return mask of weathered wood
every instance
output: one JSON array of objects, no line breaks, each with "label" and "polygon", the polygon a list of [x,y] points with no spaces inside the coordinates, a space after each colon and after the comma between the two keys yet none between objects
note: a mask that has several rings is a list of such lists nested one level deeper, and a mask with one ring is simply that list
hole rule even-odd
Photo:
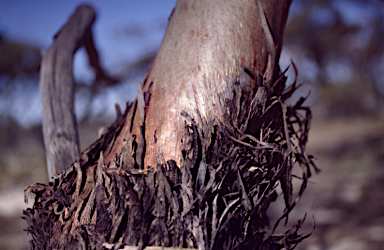
[{"label": "weathered wood", "polygon": [[43,54],[40,76],[40,90],[42,103],[43,117],[43,132],[46,151],[48,173],[50,179],[55,175],[68,169],[72,163],[79,159],[80,151],[76,118],[74,107],[74,97],[75,85],[73,77],[73,57],[75,53],[80,47],[84,46],[88,54],[91,67],[94,69],[96,77],[93,88],[97,88],[100,85],[107,85],[118,81],[110,77],[106,74],[100,65],[98,54],[93,42],[91,28],[96,16],[93,8],[87,5],[80,5],[70,17],[66,23],[55,36],[52,46]]}]

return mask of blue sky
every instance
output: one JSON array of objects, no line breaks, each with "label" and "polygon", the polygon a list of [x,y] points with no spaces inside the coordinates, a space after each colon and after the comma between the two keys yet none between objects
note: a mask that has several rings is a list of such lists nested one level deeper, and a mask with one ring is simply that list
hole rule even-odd
[{"label": "blue sky", "polygon": [[[111,71],[116,70],[116,66],[123,61],[130,62],[147,51],[155,49],[159,46],[167,24],[167,20],[176,2],[175,0],[159,1],[142,0],[138,1],[120,0],[103,1],[103,0],[86,1],[96,8],[97,16],[96,22],[94,25],[94,32],[95,42],[106,68]],[[80,0],[70,0],[66,1],[50,0],[35,0],[31,1],[23,0],[0,0],[0,30],[8,39],[23,40],[28,41],[46,50],[50,46],[53,36],[65,22],[78,5],[85,2]]]},{"label": "blue sky", "polygon": [[[121,73],[123,65],[132,63],[144,54],[155,50],[159,47],[167,25],[168,19],[177,0],[112,0],[108,1],[98,0],[85,1],[77,0],[68,0],[64,1],[54,0],[0,0],[0,32],[7,40],[24,41],[36,45],[44,50],[48,49],[52,42],[52,38],[80,3],[88,3],[96,9],[97,17],[93,29],[95,43],[100,55],[102,65],[111,74]],[[40,101],[38,93],[35,89],[36,94],[31,95],[30,91],[19,92],[15,94],[23,100],[15,103],[12,107],[1,107],[14,109],[15,119],[25,127],[41,121]],[[95,102],[95,110],[113,114],[115,101],[123,106],[126,100],[132,100],[136,95],[136,84],[125,83],[118,91],[108,91],[97,98],[101,99]],[[81,50],[75,55],[74,72],[76,78],[86,81],[91,79],[93,74],[89,69],[85,52]],[[76,102],[76,110],[79,116],[84,107],[84,103]]]},{"label": "blue sky", "polygon": [[28,40],[36,44],[47,48],[50,44],[53,36],[79,4],[84,3],[88,3],[95,8],[98,16],[94,28],[96,35],[96,39],[102,47],[108,43],[108,38],[112,38],[118,30],[126,26],[138,24],[143,28],[153,29],[154,26],[165,28],[167,20],[176,2],[175,0],[160,0],[156,1],[144,0],[137,1],[121,0],[112,0],[108,1],[102,0],[93,0],[89,1],[73,0],[62,1],[56,0],[35,0],[31,1],[27,0],[0,0],[0,30],[5,33],[8,37],[18,39]]}]

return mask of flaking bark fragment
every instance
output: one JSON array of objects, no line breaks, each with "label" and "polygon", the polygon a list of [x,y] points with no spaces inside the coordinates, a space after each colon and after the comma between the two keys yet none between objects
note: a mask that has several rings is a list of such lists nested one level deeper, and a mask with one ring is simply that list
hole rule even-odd
[{"label": "flaking bark fragment", "polygon": [[[141,249],[148,245],[182,247],[192,247],[203,249],[291,249],[308,235],[299,236],[297,231],[302,223],[282,234],[274,234],[267,238],[269,219],[266,212],[277,196],[276,186],[281,185],[286,203],[286,209],[274,226],[273,231],[282,218],[286,218],[304,191],[314,163],[305,151],[311,111],[303,105],[302,98],[295,106],[285,106],[283,98],[262,85],[254,88],[240,87],[249,84],[249,76],[230,80],[236,88],[231,95],[221,96],[221,103],[225,103],[223,110],[232,111],[231,115],[225,115],[223,120],[208,121],[201,130],[194,119],[186,112],[180,113],[185,120],[181,166],[177,166],[174,160],[166,161],[162,155],[158,155],[156,165],[144,170],[139,155],[146,138],[141,134],[137,145],[132,135],[125,143],[122,151],[116,155],[113,167],[105,164],[101,145],[109,145],[119,136],[115,129],[132,120],[125,117],[133,111],[126,110],[107,131],[98,142],[85,151],[87,157],[59,176],[50,185],[34,184],[26,188],[26,195],[35,194],[34,207],[23,212],[30,228],[26,230],[32,234],[31,249],[43,249],[49,246],[56,249],[83,247],[90,249],[99,249],[104,242],[135,246]],[[291,171],[294,166],[300,166],[303,172],[302,185],[296,198],[292,203]],[[288,140],[298,137],[298,144],[293,147]],[[280,77],[279,85],[285,85],[285,79]],[[55,234],[60,237],[48,237]],[[128,109],[136,106],[135,102]]]}]

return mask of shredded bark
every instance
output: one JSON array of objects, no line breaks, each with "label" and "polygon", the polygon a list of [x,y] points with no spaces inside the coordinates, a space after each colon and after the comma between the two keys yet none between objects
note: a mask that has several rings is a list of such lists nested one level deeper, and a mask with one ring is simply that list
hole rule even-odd
[{"label": "shredded bark", "polygon": [[[218,95],[222,115],[200,126],[186,111],[180,114],[185,120],[183,140],[182,160],[179,167],[171,160],[166,162],[161,154],[157,158],[157,165],[144,168],[142,158],[145,142],[145,135],[139,136],[138,142],[132,137],[125,142],[122,152],[116,153],[115,158],[110,164],[104,165],[104,157],[118,135],[137,105],[128,105],[124,114],[119,113],[116,121],[101,138],[82,153],[81,160],[48,184],[32,184],[26,188],[25,195],[35,195],[33,207],[24,211],[24,218],[28,224],[27,230],[32,236],[31,249],[105,249],[110,242],[115,250],[125,246],[136,246],[140,249],[151,246],[210,249],[292,249],[310,234],[300,235],[298,231],[303,221],[279,235],[274,231],[281,220],[286,219],[304,191],[312,170],[318,171],[313,162],[313,157],[307,154],[305,149],[311,117],[310,109],[303,105],[305,98],[301,98],[294,106],[287,106],[285,102],[297,88],[296,81],[285,89],[286,76],[282,73],[273,84],[264,84],[263,78],[245,67],[237,79],[227,79],[228,91]],[[286,209],[271,231],[268,227],[270,223],[267,213],[268,208],[277,199],[279,186],[284,197]],[[292,181],[292,170],[295,166],[302,169],[302,184],[297,196],[293,198]],[[260,84],[252,88],[250,81]]]}]

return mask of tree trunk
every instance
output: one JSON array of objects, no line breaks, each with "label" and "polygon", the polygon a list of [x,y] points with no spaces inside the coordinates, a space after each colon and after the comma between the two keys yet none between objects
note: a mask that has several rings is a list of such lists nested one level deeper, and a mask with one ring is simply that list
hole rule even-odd
[{"label": "tree trunk", "polygon": [[80,153],[76,116],[74,110],[74,95],[75,83],[73,77],[73,56],[79,48],[84,46],[89,57],[89,61],[90,65],[94,70],[96,77],[93,85],[95,89],[101,85],[113,84],[119,81],[106,74],[100,65],[97,51],[94,45],[91,28],[95,20],[96,15],[92,7],[85,5],[80,5],[75,12],[55,36],[53,44],[43,55],[42,60],[39,83],[42,102],[43,120],[43,132],[46,151],[48,173],[50,181],[52,177],[69,169],[72,163],[79,159]]},{"label": "tree trunk", "polygon": [[47,52],[43,54],[40,76],[40,89],[42,102],[43,120],[43,132],[47,158],[47,165],[48,173],[50,178],[57,174],[67,170],[72,163],[79,159],[80,153],[76,118],[74,110],[74,88],[75,86],[73,76],[73,56],[77,49],[83,45],[86,37],[90,35],[90,28],[95,19],[95,12],[90,6],[81,5],[77,10],[69,19],[65,26],[56,34],[54,42]]},{"label": "tree trunk", "polygon": [[[255,0],[228,1],[224,3],[220,0],[208,1],[200,1],[178,1],[172,14],[160,49],[150,70],[144,82],[143,92],[147,95],[144,115],[137,111],[130,132],[122,135],[115,145],[107,162],[120,150],[122,142],[133,134],[138,138],[140,133],[140,127],[145,119],[145,136],[146,146],[144,162],[145,166],[156,166],[156,156],[162,153],[166,161],[172,159],[179,165],[183,146],[181,141],[184,127],[184,119],[180,112],[185,111],[196,121],[200,130],[209,121],[215,118],[222,120],[223,110],[226,94],[231,94],[235,86],[227,83],[232,79],[237,79],[243,67],[255,73],[256,79],[250,79],[251,88],[261,85],[263,81],[270,85],[278,76],[279,71],[278,62],[282,44],[283,31],[288,12],[290,1],[259,1],[262,8],[258,8]],[[266,19],[267,24],[261,21]]]},{"label": "tree trunk", "polygon": [[[57,177],[51,185],[35,184],[26,187],[26,194],[36,194],[34,207],[24,212],[33,238],[31,245],[36,248],[61,248],[79,247],[101,249],[107,243],[136,246],[141,249],[148,245],[198,248],[204,249],[291,249],[308,235],[298,235],[302,220],[296,226],[282,234],[273,234],[281,219],[286,218],[304,191],[313,163],[305,151],[311,110],[302,106],[304,97],[294,107],[287,107],[284,102],[296,88],[295,82],[285,90],[285,78],[278,65],[282,42],[282,36],[290,1],[273,0],[193,1],[179,0],[171,16],[161,47],[142,85],[138,82],[138,98],[128,105],[123,115],[117,106],[117,119],[103,136],[82,153],[80,159],[73,167]],[[286,209],[271,231],[267,228],[269,221],[266,211],[277,197],[276,186],[282,187]],[[292,202],[291,170],[296,164],[302,167],[302,185],[296,200]]]}]

